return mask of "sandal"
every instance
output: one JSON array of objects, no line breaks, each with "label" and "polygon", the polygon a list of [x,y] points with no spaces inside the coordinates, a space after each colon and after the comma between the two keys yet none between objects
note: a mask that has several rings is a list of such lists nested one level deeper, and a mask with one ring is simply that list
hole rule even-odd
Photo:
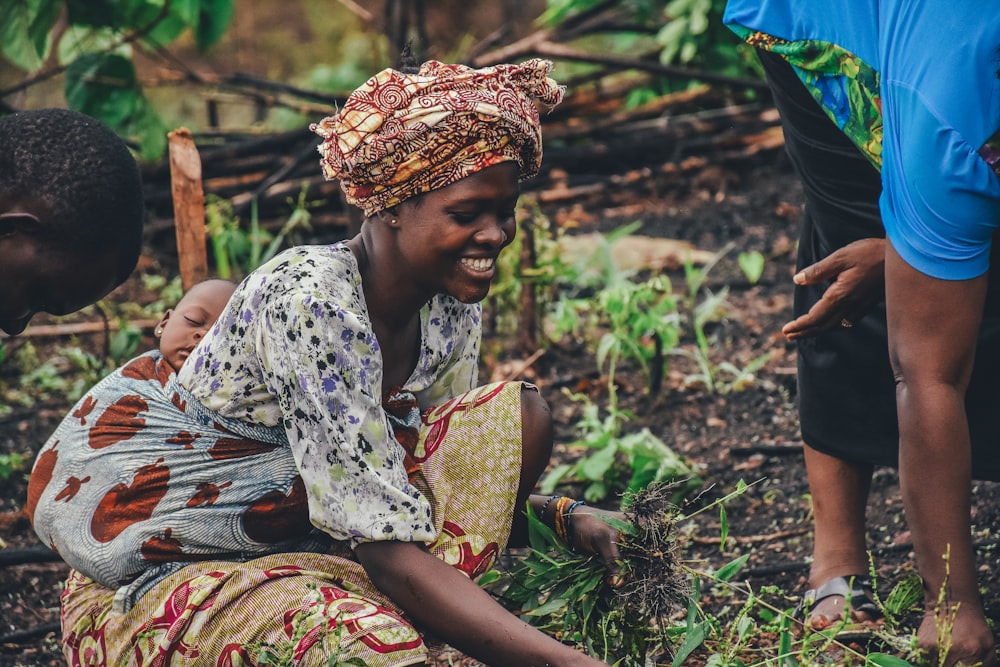
[{"label": "sandal", "polygon": [[[795,617],[803,621],[808,628],[814,631],[824,631],[832,628],[835,632],[834,637],[841,642],[870,640],[883,617],[883,613],[874,600],[873,588],[870,579],[862,575],[832,577],[817,588],[806,591],[794,612]],[[836,596],[842,597],[849,606],[850,618],[817,619],[814,623],[808,616],[809,612],[824,600]],[[862,614],[867,618],[861,619],[856,617]]]}]

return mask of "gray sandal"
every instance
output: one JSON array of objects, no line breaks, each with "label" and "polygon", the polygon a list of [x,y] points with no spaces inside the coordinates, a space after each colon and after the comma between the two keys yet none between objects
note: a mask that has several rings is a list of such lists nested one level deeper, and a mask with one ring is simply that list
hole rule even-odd
[{"label": "gray sandal", "polygon": [[868,620],[862,621],[855,620],[854,617],[831,623],[830,627],[838,628],[836,638],[841,641],[862,639],[872,636],[872,625],[883,618],[883,612],[874,600],[873,587],[869,577],[861,575],[833,577],[817,588],[806,591],[794,612],[795,617],[803,621],[807,620],[809,611],[822,601],[830,597],[839,596],[844,598],[851,612],[868,615]]}]

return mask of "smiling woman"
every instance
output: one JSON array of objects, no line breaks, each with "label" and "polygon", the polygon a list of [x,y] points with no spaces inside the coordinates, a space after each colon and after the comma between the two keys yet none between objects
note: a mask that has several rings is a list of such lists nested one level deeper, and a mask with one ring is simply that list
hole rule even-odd
[{"label": "smiling woman", "polygon": [[[550,62],[534,60],[478,70],[430,61],[414,73],[385,69],[352,94],[340,113],[316,124],[324,170],[368,216],[358,236],[340,244],[291,248],[248,276],[175,377],[144,371],[174,415],[162,420],[162,443],[131,450],[132,472],[109,469],[86,483],[100,485],[107,501],[83,528],[110,548],[131,552],[134,570],[112,577],[77,525],[45,536],[75,568],[63,597],[64,651],[72,663],[97,642],[106,650],[99,664],[182,651],[209,665],[256,663],[260,651],[286,646],[297,665],[325,665],[356,660],[372,667],[426,663],[432,636],[492,665],[603,665],[535,630],[501,607],[475,583],[507,545],[526,543],[526,503],[578,551],[599,554],[614,570],[618,533],[583,503],[531,494],[552,453],[552,423],[547,407],[534,387],[517,381],[477,387],[482,300],[488,294],[497,256],[513,240],[518,181],[536,173],[542,156],[537,100],[559,103],[563,91],[548,76]],[[65,429],[81,429],[88,406],[79,406],[42,451],[32,479],[36,514],[77,500],[47,482],[66,445]],[[144,417],[146,409],[134,400],[122,414],[124,425]],[[130,445],[127,432],[120,442],[100,441],[92,456]],[[201,455],[199,466],[175,465]]]}]

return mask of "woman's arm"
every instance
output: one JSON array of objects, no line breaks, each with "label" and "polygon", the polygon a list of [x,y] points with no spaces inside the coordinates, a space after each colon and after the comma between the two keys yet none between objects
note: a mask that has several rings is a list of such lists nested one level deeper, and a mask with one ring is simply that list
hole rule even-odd
[{"label": "woman's arm", "polygon": [[606,664],[580,653],[525,623],[499,605],[490,595],[461,572],[433,556],[417,543],[387,541],[360,543],[354,551],[374,585],[400,607],[422,632],[426,631],[459,650],[494,667],[593,666]]}]

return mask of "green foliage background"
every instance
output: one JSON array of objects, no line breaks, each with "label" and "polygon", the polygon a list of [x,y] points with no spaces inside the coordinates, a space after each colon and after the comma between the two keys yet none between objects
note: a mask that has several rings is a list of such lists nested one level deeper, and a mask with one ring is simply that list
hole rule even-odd
[{"label": "green foliage background", "polygon": [[[131,142],[142,160],[156,160],[164,155],[167,129],[182,125],[197,131],[202,111],[183,98],[192,85],[211,88],[219,98],[232,91],[217,77],[202,77],[189,60],[223,58],[237,12],[266,16],[276,11],[270,4],[240,0],[0,0],[0,95],[10,110],[26,106],[12,95],[49,80],[61,81],[64,104],[103,121]],[[574,46],[590,52],[642,57],[658,52],[660,62],[736,76],[754,73],[753,59],[720,22],[725,0],[549,0],[530,29],[552,28],[597,11],[613,11],[620,17],[618,29],[573,37]],[[391,61],[386,37],[376,32],[382,17],[366,24],[336,0],[300,0],[277,10],[301,16],[312,36],[308,41],[273,22],[261,21],[247,34],[241,34],[242,47],[267,64],[259,76],[331,96],[345,94]],[[478,32],[490,32],[496,27],[467,25],[432,45],[437,57],[465,60]],[[271,102],[263,123],[269,131],[299,127],[317,117],[316,110]],[[641,104],[657,96],[690,85],[691,81],[655,78],[649,84],[637,87],[627,104]],[[180,81],[163,82],[148,74],[157,68],[170,69]],[[448,10],[445,0],[426,0],[427,15]],[[562,76],[588,68],[584,65],[556,62]],[[375,11],[380,3],[360,3]],[[247,126],[262,121],[258,118],[247,118]]]}]

